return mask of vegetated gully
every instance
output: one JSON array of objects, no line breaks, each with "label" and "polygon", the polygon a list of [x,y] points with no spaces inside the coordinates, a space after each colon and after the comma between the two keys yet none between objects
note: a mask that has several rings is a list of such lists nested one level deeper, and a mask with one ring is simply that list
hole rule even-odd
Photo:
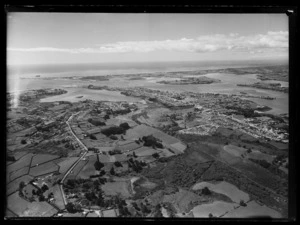
[{"label": "vegetated gully", "polygon": [[69,123],[69,122],[73,117],[74,116],[80,113],[79,111],[78,113],[74,114],[72,114],[66,122],[70,130],[70,131],[74,137],[77,141],[78,143],[79,141],[80,146],[82,146],[85,151],[82,155],[68,170],[65,174],[61,181],[59,186],[63,197],[64,203],[66,206],[67,204],[67,202],[63,188],[63,183],[66,178],[69,174],[80,161],[84,158],[88,151],[87,147],[79,140],[73,131]]}]

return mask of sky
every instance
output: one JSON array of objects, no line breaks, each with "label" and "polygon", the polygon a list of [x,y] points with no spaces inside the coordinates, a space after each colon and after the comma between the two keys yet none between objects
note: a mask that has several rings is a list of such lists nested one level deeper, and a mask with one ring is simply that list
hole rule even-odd
[{"label": "sky", "polygon": [[18,64],[50,64],[116,62],[179,61],[244,60],[276,59],[283,60],[288,59],[288,17],[284,14],[179,14],[113,13],[7,13],[7,64],[11,65]]}]

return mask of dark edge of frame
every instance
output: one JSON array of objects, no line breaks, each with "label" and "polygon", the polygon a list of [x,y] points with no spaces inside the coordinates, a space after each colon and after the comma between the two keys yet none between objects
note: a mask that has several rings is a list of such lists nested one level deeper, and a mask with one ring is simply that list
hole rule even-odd
[{"label": "dark edge of frame", "polygon": [[[53,5],[49,4],[41,5],[30,5],[8,4],[4,5],[3,14],[3,26],[7,35],[7,24],[6,17],[9,12],[46,12],[87,13],[176,13],[264,13],[285,13],[289,18],[289,115],[291,122],[289,126],[290,131],[289,154],[289,219],[278,220],[265,218],[251,219],[215,219],[193,218],[161,218],[93,218],[30,218],[12,218],[9,220],[45,220],[49,219],[54,220],[87,220],[116,221],[133,222],[142,220],[147,221],[161,221],[166,222],[179,221],[196,222],[200,221],[217,222],[258,222],[283,221],[296,222],[296,216],[296,160],[298,155],[296,150],[299,143],[296,137],[300,137],[299,129],[297,130],[298,121],[297,115],[300,115],[299,107],[297,103],[297,92],[299,89],[299,81],[297,63],[297,48],[296,44],[297,36],[297,31],[296,26],[298,23],[297,7],[293,5],[286,5],[282,6],[269,4],[263,5],[212,5],[208,4],[203,6],[197,5],[121,5],[113,5],[109,4],[105,5],[94,4],[90,5]],[[7,81],[6,66],[6,44],[7,39],[5,34],[3,55],[5,65],[3,65],[5,76],[0,77],[4,80],[1,84],[3,85],[2,90],[5,90],[3,94],[3,101],[6,110],[6,81]],[[6,111],[2,110],[5,120],[2,124],[3,131],[2,139],[5,144],[3,152],[3,161],[4,175],[6,180]],[[2,182],[4,188],[3,192],[4,202],[4,207],[2,212],[5,214],[6,204],[6,182]]]}]

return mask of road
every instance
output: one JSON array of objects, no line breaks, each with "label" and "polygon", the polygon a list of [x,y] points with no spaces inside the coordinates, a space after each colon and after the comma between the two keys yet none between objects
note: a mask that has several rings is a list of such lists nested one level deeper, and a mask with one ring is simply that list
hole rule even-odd
[{"label": "road", "polygon": [[69,174],[74,168],[85,156],[88,152],[88,150],[86,146],[79,140],[73,131],[69,123],[69,122],[73,117],[73,116],[78,114],[81,112],[79,112],[75,114],[72,114],[66,122],[66,123],[68,126],[71,133],[80,145],[85,151],[82,155],[68,170],[65,174],[60,183],[60,188],[63,198],[65,206],[66,204],[67,206],[67,202],[63,188],[63,183],[66,178]]}]

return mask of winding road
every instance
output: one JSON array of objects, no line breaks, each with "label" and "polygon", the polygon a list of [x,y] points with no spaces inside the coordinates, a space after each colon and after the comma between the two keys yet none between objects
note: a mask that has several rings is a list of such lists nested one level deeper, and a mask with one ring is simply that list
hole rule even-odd
[{"label": "winding road", "polygon": [[63,188],[63,183],[66,178],[69,174],[74,168],[85,156],[88,152],[88,150],[86,146],[81,142],[73,131],[69,123],[70,119],[71,121],[73,117],[74,116],[80,113],[79,111],[78,113],[74,114],[72,114],[66,122],[71,133],[80,145],[84,151],[84,152],[80,158],[71,166],[65,174],[60,183],[60,188],[63,198],[65,206],[66,204],[67,206],[67,202]]}]

